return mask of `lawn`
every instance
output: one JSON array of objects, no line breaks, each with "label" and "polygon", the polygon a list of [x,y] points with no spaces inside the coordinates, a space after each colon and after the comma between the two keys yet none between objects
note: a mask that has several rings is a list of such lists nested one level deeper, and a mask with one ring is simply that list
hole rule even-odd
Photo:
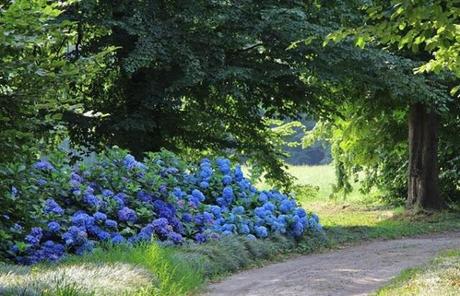
[{"label": "lawn", "polygon": [[113,289],[118,289],[117,295],[187,295],[199,290],[206,282],[240,270],[280,260],[293,254],[305,254],[323,248],[331,248],[368,239],[390,239],[408,236],[414,236],[436,232],[460,229],[460,214],[452,212],[445,212],[429,215],[407,215],[402,208],[387,206],[379,201],[372,195],[366,196],[356,190],[345,199],[330,199],[334,177],[334,172],[332,166],[298,167],[291,166],[289,171],[298,178],[298,184],[309,184],[318,187],[317,195],[297,196],[302,206],[318,214],[326,231],[327,239],[312,237],[297,241],[280,236],[267,240],[249,240],[242,238],[230,238],[201,245],[192,244],[179,247],[163,247],[156,244],[148,244],[129,249],[123,248],[113,248],[108,251],[100,249],[93,253],[82,257],[72,256],[57,266],[44,264],[38,265],[31,268],[6,265],[0,265],[0,294],[5,295],[93,295],[113,295]]},{"label": "lawn", "polygon": [[403,207],[388,206],[377,198],[377,191],[367,195],[360,192],[357,185],[351,194],[346,197],[336,198],[331,198],[332,186],[335,177],[333,166],[327,166],[289,166],[289,172],[297,178],[297,184],[304,185],[308,184],[318,187],[317,196],[296,196],[303,207],[318,214],[332,244],[338,244],[368,239],[391,239],[408,236],[414,236],[443,231],[456,230],[460,229],[460,213],[446,211],[441,213],[425,214],[414,214],[406,213]]}]

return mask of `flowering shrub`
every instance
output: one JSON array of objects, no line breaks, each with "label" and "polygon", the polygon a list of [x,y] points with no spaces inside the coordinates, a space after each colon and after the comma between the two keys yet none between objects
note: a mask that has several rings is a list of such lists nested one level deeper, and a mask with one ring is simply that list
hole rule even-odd
[{"label": "flowering shrub", "polygon": [[84,161],[71,165],[66,157],[57,158],[52,161],[40,160],[31,168],[21,186],[11,188],[10,195],[17,199],[32,195],[36,201],[31,212],[35,224],[26,232],[20,224],[13,224],[10,229],[16,239],[9,243],[10,253],[19,263],[30,264],[45,260],[56,261],[67,253],[81,254],[91,251],[99,241],[114,244],[130,244],[153,239],[179,245],[189,239],[199,243],[234,234],[245,235],[252,239],[265,238],[275,233],[299,238],[307,232],[322,232],[317,215],[306,212],[290,197],[277,191],[258,191],[244,175],[239,165],[232,167],[229,160],[221,158],[215,160],[203,159],[198,165],[187,165],[171,152],[149,153],[142,163],[122,149],[114,148],[99,155],[95,161],[89,163]]}]

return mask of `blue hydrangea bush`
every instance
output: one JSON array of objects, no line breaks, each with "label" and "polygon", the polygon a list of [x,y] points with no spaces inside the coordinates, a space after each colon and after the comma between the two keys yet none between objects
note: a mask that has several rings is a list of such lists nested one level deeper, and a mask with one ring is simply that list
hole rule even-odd
[{"label": "blue hydrangea bush", "polygon": [[91,251],[98,243],[119,244],[132,244],[153,240],[176,245],[192,241],[200,243],[231,235],[244,235],[251,239],[264,239],[275,233],[298,238],[322,230],[318,217],[300,207],[293,198],[276,190],[258,191],[244,175],[240,166],[232,166],[228,159],[218,158],[214,160],[204,159],[196,164],[187,164],[171,152],[149,153],[142,163],[122,149],[114,148],[100,154],[93,162],[79,161],[72,164],[67,156],[41,160],[34,164],[20,182],[21,186],[12,186],[9,193],[9,199],[33,198],[30,214],[34,224],[30,227],[15,222],[10,228],[13,238],[9,243],[9,254],[22,264],[32,264],[42,261],[56,261],[68,254],[81,254]]}]

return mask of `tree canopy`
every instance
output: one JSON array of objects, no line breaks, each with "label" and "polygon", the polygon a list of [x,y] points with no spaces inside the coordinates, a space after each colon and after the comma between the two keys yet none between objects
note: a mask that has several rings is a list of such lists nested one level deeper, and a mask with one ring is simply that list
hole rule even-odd
[{"label": "tree canopy", "polygon": [[[268,177],[286,185],[290,180],[284,171],[283,139],[291,134],[283,128],[297,126],[295,122],[274,130],[273,126],[307,116],[321,121],[313,135],[320,129],[333,146],[334,157],[345,187],[345,176],[360,170],[368,172],[369,184],[379,186],[400,197],[407,184],[404,180],[413,145],[407,145],[406,125],[417,106],[438,127],[443,149],[431,154],[439,157],[442,171],[441,182],[444,192],[456,191],[446,180],[458,180],[452,172],[457,154],[452,150],[457,140],[446,135],[458,127],[458,106],[452,94],[458,84],[458,1],[430,1],[430,7],[419,1],[274,1],[153,1],[101,0],[48,2],[44,0],[22,1],[7,1],[1,8],[0,25],[0,113],[0,162],[11,162],[11,152],[18,157],[36,158],[48,145],[69,137],[73,145],[97,151],[113,145],[129,149],[137,156],[164,148],[193,157],[214,153],[223,153],[249,162],[268,172]],[[417,120],[408,129],[434,138],[427,145],[435,149],[437,128],[427,129],[426,120]],[[391,181],[397,175],[398,182]]]}]

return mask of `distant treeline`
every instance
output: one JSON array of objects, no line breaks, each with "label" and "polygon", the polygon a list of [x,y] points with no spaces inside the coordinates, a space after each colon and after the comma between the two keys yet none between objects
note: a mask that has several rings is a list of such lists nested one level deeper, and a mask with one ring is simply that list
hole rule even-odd
[{"label": "distant treeline", "polygon": [[[304,131],[300,128],[295,130],[298,131],[288,139],[287,143],[300,143],[293,147],[287,144],[283,150],[290,155],[286,159],[286,163],[293,165],[318,165],[327,164],[332,161],[331,150],[330,144],[324,141],[317,141],[310,147],[303,149],[301,143],[304,136]],[[313,129],[316,123],[314,120],[305,119],[301,121],[307,131]]]}]

